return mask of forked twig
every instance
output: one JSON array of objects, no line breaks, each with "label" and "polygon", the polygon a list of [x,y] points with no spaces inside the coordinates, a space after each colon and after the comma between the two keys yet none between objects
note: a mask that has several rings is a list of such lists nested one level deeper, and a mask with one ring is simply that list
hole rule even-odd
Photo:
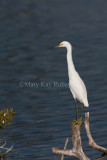
[{"label": "forked twig", "polygon": [[[68,137],[67,137],[64,148],[64,150],[66,150],[68,142],[69,138],[68,140]],[[61,158],[61,160],[64,160],[64,155],[62,155]]]},{"label": "forked twig", "polygon": [[90,160],[84,153],[82,149],[81,141],[80,130],[81,124],[82,124],[80,120],[79,124],[72,123],[72,140],[73,148],[70,150],[66,150],[62,149],[52,148],[53,153],[64,155],[73,156],[81,160]]},{"label": "forked twig", "polygon": [[5,151],[0,153],[0,156],[2,156],[6,154],[12,150],[14,145],[14,144],[10,147],[9,148],[5,147],[6,143],[6,139],[4,143],[1,147],[0,145],[0,149],[3,149],[7,151]]},{"label": "forked twig", "polygon": [[107,154],[107,149],[96,144],[93,138],[92,137],[89,126],[89,112],[88,112],[86,113],[85,114],[85,127],[88,139],[89,139],[89,145],[94,148],[102,152]]},{"label": "forked twig", "polygon": [[[66,149],[68,141],[67,143],[67,139],[65,143],[64,149],[52,148],[53,153],[59,154],[63,155],[61,157],[61,160],[65,159],[64,158],[64,155],[71,156],[73,156],[79,159],[80,160],[90,160],[84,153],[82,149],[81,139],[80,132],[81,124],[81,120],[78,124],[72,123],[72,140],[73,148],[71,149]],[[107,149],[96,144],[91,135],[90,129],[89,126],[89,112],[85,113],[85,127],[88,139],[89,139],[89,145],[94,148],[104,153],[105,154],[104,157],[106,156],[107,156]],[[102,157],[103,159],[103,156],[95,159],[92,160],[101,160]]]}]

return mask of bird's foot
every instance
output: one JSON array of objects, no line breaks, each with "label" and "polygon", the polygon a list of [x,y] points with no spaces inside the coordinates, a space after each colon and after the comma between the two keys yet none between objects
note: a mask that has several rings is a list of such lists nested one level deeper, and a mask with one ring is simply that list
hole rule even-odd
[{"label": "bird's foot", "polygon": [[78,123],[78,120],[73,120],[72,124],[73,123],[75,125],[79,124]]},{"label": "bird's foot", "polygon": [[82,123],[82,118],[75,120],[73,120],[73,124],[76,125],[82,125],[83,121]]},{"label": "bird's foot", "polygon": [[82,122],[82,118],[81,116],[78,120],[79,124],[81,124],[82,126],[83,120]]}]

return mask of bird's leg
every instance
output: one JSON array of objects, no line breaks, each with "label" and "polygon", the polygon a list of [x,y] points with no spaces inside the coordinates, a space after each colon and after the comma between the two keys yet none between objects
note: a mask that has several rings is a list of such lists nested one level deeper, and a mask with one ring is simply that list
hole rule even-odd
[{"label": "bird's leg", "polygon": [[78,108],[77,103],[75,98],[75,104],[76,116],[76,122],[78,119]]},{"label": "bird's leg", "polygon": [[76,116],[76,120],[73,120],[74,125],[78,124],[78,108],[77,104],[76,99],[74,99],[75,103]]},{"label": "bird's leg", "polygon": [[83,104],[81,102],[81,115],[79,119],[77,121],[78,124],[82,125],[83,121],[82,123],[82,118],[83,108]]},{"label": "bird's leg", "polygon": [[82,122],[82,118],[83,108],[83,103],[81,103],[81,117],[80,118]]}]

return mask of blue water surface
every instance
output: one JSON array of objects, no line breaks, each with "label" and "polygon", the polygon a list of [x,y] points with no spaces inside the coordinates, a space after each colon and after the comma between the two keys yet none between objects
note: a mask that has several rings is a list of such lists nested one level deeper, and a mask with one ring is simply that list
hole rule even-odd
[{"label": "blue water surface", "polygon": [[[90,129],[93,137],[96,142],[103,147],[107,147],[107,143],[106,139],[107,135],[107,102],[106,98],[107,94],[107,27],[107,1],[96,0],[92,1],[84,0],[80,1],[69,0],[67,1],[63,0],[59,1],[55,0],[17,0],[19,1],[11,0],[0,1],[0,80],[0,102],[1,108],[6,107],[11,108],[12,106],[17,115],[14,116],[12,125],[1,130],[1,138],[5,136],[9,140],[10,146],[14,141],[14,151],[8,155],[11,160],[17,159],[24,160],[59,160],[61,157],[52,153],[52,147],[63,148],[66,138],[67,137],[71,138],[71,123],[75,118],[74,100],[67,85],[68,83],[68,75],[66,57],[66,49],[62,48],[54,49],[49,49],[52,47],[58,45],[61,41],[66,40],[72,44],[73,48],[73,58],[76,69],[78,71],[85,83],[87,88],[90,107],[88,109],[84,107],[84,113],[90,111]],[[87,156],[91,158],[100,157],[101,153],[89,147],[84,125],[83,125],[81,129],[82,143],[83,149]],[[65,159],[74,160],[77,158],[71,157],[65,157]],[[69,140],[68,148],[72,148],[72,142]]]}]

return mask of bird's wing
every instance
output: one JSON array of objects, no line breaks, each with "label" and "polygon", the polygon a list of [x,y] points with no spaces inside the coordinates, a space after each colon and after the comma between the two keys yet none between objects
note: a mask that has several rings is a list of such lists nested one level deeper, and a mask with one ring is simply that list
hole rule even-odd
[{"label": "bird's wing", "polygon": [[87,93],[85,85],[81,78],[77,72],[75,72],[75,73],[71,78],[69,83],[71,91],[75,96],[75,98],[76,98],[81,101],[84,101],[82,100],[87,99]]}]

